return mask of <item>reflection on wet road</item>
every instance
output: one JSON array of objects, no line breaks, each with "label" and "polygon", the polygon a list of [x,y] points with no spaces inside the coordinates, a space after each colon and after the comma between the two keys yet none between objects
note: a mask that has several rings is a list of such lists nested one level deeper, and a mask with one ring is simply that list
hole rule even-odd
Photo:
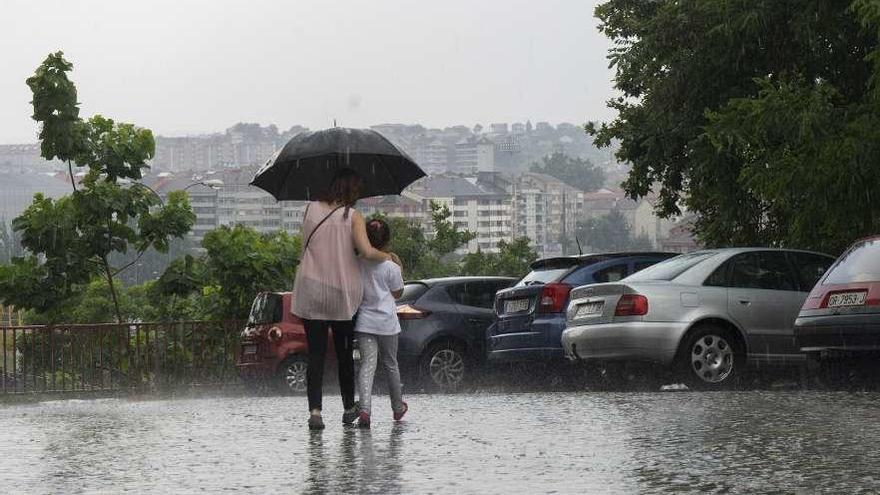
[{"label": "reflection on wet road", "polygon": [[337,398],[327,398],[326,431],[313,433],[305,429],[306,399],[285,397],[247,397],[153,401],[77,400],[0,407],[0,488],[4,492],[75,493],[83,491],[181,492],[234,490],[250,492],[375,493],[469,492],[484,493],[618,493],[674,491],[752,493],[770,491],[856,493],[880,492],[880,394],[808,392],[685,393],[543,393],[409,396],[411,410],[405,422],[393,425],[386,397],[376,398],[373,430],[345,429],[339,422],[340,412]]}]

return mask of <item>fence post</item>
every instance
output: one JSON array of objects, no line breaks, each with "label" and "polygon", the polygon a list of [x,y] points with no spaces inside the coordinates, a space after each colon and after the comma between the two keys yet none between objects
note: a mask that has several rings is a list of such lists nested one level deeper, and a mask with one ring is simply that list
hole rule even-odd
[{"label": "fence post", "polygon": [[3,394],[7,393],[7,379],[8,375],[7,368],[7,329],[5,326],[2,330],[3,363]]}]

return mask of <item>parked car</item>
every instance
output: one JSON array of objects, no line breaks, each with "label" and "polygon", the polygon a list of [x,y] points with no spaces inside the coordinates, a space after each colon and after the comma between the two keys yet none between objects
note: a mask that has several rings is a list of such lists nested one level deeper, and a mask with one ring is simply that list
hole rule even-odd
[{"label": "parked car", "polygon": [[[270,381],[293,393],[303,393],[306,389],[307,349],[305,331],[301,320],[290,312],[292,292],[263,292],[255,297],[247,323],[240,336],[240,341],[236,356],[236,365],[239,375],[247,382]],[[332,339],[329,344],[332,349]]]},{"label": "parked car", "polygon": [[517,279],[506,277],[450,277],[409,282],[405,284],[403,295],[398,299],[398,315],[402,329],[399,340],[398,355],[400,366],[405,369],[403,379],[405,384],[413,372],[419,377],[421,384],[427,388],[449,391],[455,390],[470,378],[476,366],[481,362],[485,352],[483,337],[487,328],[494,320],[493,302],[497,291],[506,288],[515,283]]},{"label": "parked car", "polygon": [[812,357],[817,358],[832,356],[856,356],[880,352],[880,236],[858,241],[843,254],[814,288],[805,302],[795,323],[795,336],[798,348]]},{"label": "parked car", "polygon": [[674,253],[646,253],[613,253],[549,258],[536,261],[531,266],[531,271],[513,287],[500,291],[496,296],[494,306],[498,318],[487,332],[488,359],[494,363],[505,363],[535,361],[564,362],[564,355],[561,343],[561,335],[565,327],[565,311],[568,305],[570,291],[573,287],[600,282],[615,282],[652,265],[675,256]]},{"label": "parked car", "polygon": [[584,286],[573,290],[567,313],[567,329],[563,332],[562,341],[568,357],[592,363],[646,361],[660,364],[676,371],[690,388],[723,388],[735,384],[745,371],[747,364],[788,365],[804,363],[804,358],[794,341],[793,327],[796,316],[808,293],[834,261],[832,257],[819,253],[791,250],[748,248],[731,248],[693,252],[665,261],[618,282]]}]

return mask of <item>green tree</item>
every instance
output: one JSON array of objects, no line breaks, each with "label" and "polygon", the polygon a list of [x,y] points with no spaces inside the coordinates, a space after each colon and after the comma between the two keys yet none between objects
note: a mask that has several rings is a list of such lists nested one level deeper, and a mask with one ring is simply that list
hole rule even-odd
[{"label": "green tree", "polygon": [[[21,243],[29,254],[13,259],[11,264],[0,267],[0,298],[4,303],[39,311],[53,319],[63,317],[59,310],[77,293],[90,285],[94,275],[99,274],[105,279],[114,306],[117,322],[125,321],[115,277],[134,263],[118,267],[111,266],[110,260],[114,253],[126,253],[132,247],[139,255],[152,248],[160,252],[166,252],[171,238],[179,238],[188,233],[195,220],[184,191],[170,193],[164,205],[148,188],[123,184],[141,179],[155,148],[151,131],[125,123],[118,123],[98,115],[86,120],[80,119],[75,85],[66,75],[73,67],[59,52],[49,55],[27,82],[33,93],[34,120],[40,123],[41,156],[47,160],[59,159],[68,163],[73,193],[54,200],[37,193],[31,206],[13,222],[13,229],[21,235]],[[72,164],[88,169],[78,187],[73,175]]]},{"label": "green tree", "polygon": [[459,230],[450,219],[451,213],[448,207],[431,201],[432,235],[427,237],[419,224],[407,219],[396,217],[388,218],[380,213],[373,216],[383,218],[389,223],[392,234],[390,249],[400,257],[403,264],[405,278],[409,280],[453,275],[458,272],[458,260],[455,251],[475,238],[475,234],[466,230]]},{"label": "green tree", "polygon": [[[119,316],[116,311],[115,302],[118,303],[123,322],[159,321],[153,318],[163,305],[164,301],[153,297],[145,297],[153,282],[149,282],[141,286],[117,288],[117,297],[115,301],[110,295],[107,280],[101,277],[94,277],[89,283],[85,284],[70,297],[58,306],[58,313],[63,314],[65,323],[104,323],[117,321]],[[27,324],[49,324],[54,323],[56,318],[52,312],[42,313],[32,308],[26,315]]]},{"label": "green tree", "polygon": [[458,249],[477,237],[475,233],[465,230],[458,230],[451,219],[452,215],[447,205],[431,201],[430,206],[431,210],[432,226],[433,235],[428,241],[427,246],[430,252],[440,260],[447,260]]},{"label": "green tree", "polygon": [[880,45],[880,6],[871,0],[749,2],[721,0],[635,2],[631,0],[610,0],[596,8],[601,30],[615,43],[608,57],[616,70],[615,85],[622,95],[608,103],[619,114],[613,122],[589,128],[600,146],[619,141],[618,160],[633,165],[624,187],[631,197],[644,196],[659,184],[659,214],[678,215],[682,206],[697,214],[696,232],[708,246],[753,244],[802,247],[837,252],[854,238],[880,230],[880,203],[873,198],[880,185],[876,165],[880,159]]},{"label": "green tree", "polygon": [[[622,213],[616,209],[603,216],[579,221],[577,225],[576,236],[584,249],[594,252],[647,250],[652,248],[650,240],[645,236],[634,236],[631,227]],[[567,249],[572,249],[569,245]]]},{"label": "green tree", "polygon": [[592,164],[589,160],[578,158],[572,158],[559,150],[543,158],[543,163],[534,163],[531,168],[532,172],[542,173],[552,176],[569,185],[586,192],[597,190],[604,185],[606,178],[605,172]]},{"label": "green tree", "polygon": [[206,253],[200,263],[204,263],[204,269],[193,261],[188,269],[185,261],[168,268],[177,275],[169,275],[168,270],[160,281],[166,294],[185,294],[201,284],[206,285],[202,290],[204,297],[215,299],[218,305],[210,310],[215,318],[228,318],[241,319],[246,317],[255,296],[258,292],[288,290],[292,287],[301,243],[299,236],[291,236],[283,231],[262,234],[249,227],[237,225],[233,227],[224,226],[207,233],[202,243]]},{"label": "green tree", "polygon": [[526,237],[520,237],[508,242],[503,240],[498,243],[499,253],[486,253],[479,251],[465,255],[461,264],[461,274],[473,276],[501,276],[522,277],[528,273],[530,264],[537,259],[537,253],[530,245],[530,240]]},{"label": "green tree", "polygon": [[385,217],[381,215],[374,215],[374,217],[383,217],[388,222],[392,235],[390,243],[390,249],[399,256],[403,264],[403,272],[404,278],[409,279],[421,278],[425,269],[426,259],[428,255],[427,240],[420,225],[412,220],[398,217]]}]

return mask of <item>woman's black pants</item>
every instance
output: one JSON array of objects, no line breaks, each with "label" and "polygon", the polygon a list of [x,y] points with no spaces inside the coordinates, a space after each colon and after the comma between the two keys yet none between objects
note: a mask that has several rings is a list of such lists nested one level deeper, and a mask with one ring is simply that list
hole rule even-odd
[{"label": "woman's black pants", "polygon": [[354,321],[303,320],[306,333],[308,348],[307,390],[309,409],[322,409],[323,383],[324,366],[328,343],[328,330],[332,328],[333,343],[337,359],[339,382],[344,409],[349,409],[355,406],[354,393],[354,374],[353,351]]}]

